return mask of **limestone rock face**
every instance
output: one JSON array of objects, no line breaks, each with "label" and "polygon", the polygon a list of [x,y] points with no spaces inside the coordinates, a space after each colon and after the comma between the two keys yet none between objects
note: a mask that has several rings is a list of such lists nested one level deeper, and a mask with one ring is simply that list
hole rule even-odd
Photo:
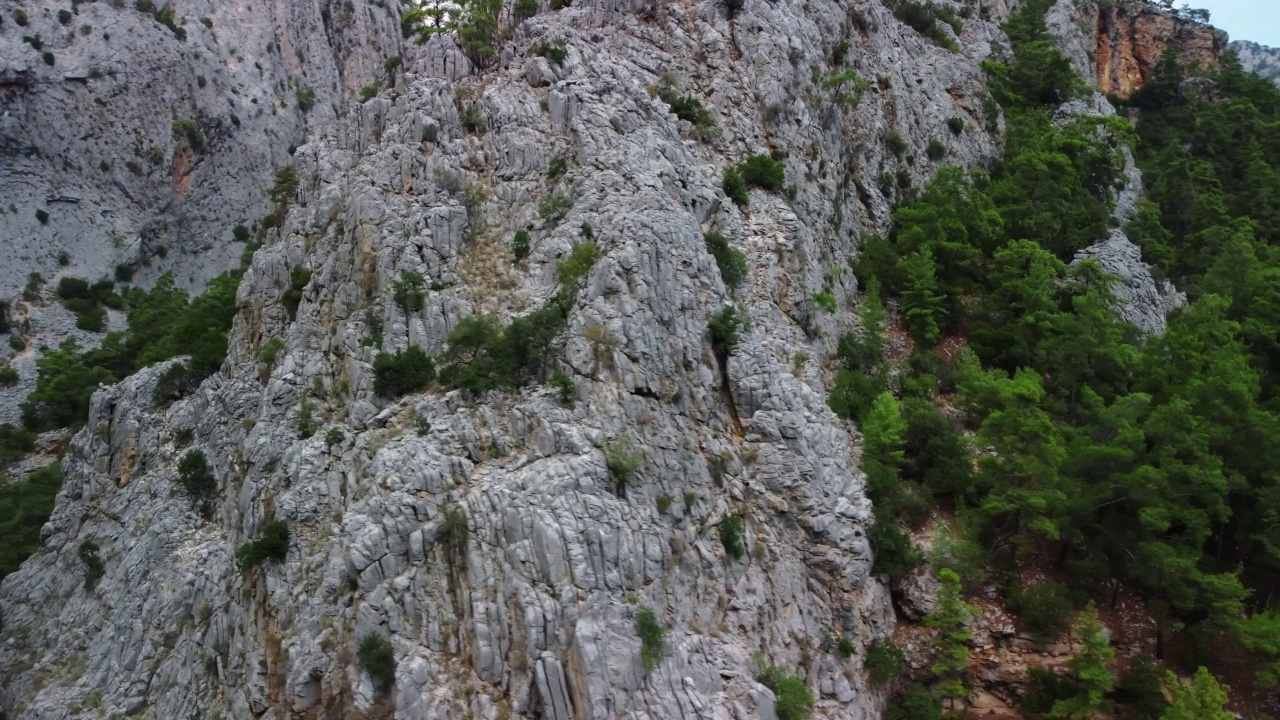
[{"label": "limestone rock face", "polygon": [[1244,69],[1275,81],[1280,81],[1280,49],[1265,46],[1254,42],[1238,40],[1230,42],[1229,49],[1236,53]]},{"label": "limestone rock face", "polygon": [[[91,280],[126,278],[147,285],[164,272],[173,272],[180,287],[199,288],[212,276],[236,266],[245,245],[232,239],[237,224],[252,230],[271,207],[267,194],[274,168],[291,164],[291,149],[331,129],[363,85],[385,76],[384,59],[401,55],[397,2],[360,3],[332,0],[231,3],[218,0],[156,0],[154,7],[173,9],[172,29],[128,2],[0,2],[0,294],[22,314],[21,328],[32,348],[73,336],[92,344],[101,336],[80,337],[58,311],[19,299],[30,272],[40,273],[48,282],[66,274]],[[12,358],[22,378],[18,386],[0,391],[0,423],[15,420],[12,410],[33,386],[34,351]],[[0,342],[0,362],[15,355],[7,342]],[[305,112],[300,108],[300,92],[315,104]]]}]

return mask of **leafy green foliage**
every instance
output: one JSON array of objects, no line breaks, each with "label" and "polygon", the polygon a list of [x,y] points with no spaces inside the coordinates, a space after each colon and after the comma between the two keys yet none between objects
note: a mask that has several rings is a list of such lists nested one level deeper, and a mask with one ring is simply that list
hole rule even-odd
[{"label": "leafy green foliage", "polygon": [[822,311],[829,314],[835,313],[837,309],[837,300],[831,292],[823,290],[814,293],[811,297],[811,302]]},{"label": "leafy green foliage", "polygon": [[211,500],[217,489],[217,483],[203,452],[197,449],[188,451],[179,462],[177,470],[179,484],[194,506],[200,509],[202,515],[208,519],[212,514]]},{"label": "leafy green foliage", "polygon": [[888,701],[886,712],[886,720],[938,720],[942,714],[941,702],[937,694],[921,683],[909,683],[901,694],[895,696]]},{"label": "leafy green foliage", "polygon": [[[1280,537],[1273,508],[1280,492],[1268,468],[1280,461],[1270,439],[1280,430],[1275,389],[1280,386],[1280,327],[1271,297],[1277,263],[1272,205],[1260,188],[1279,187],[1263,169],[1280,149],[1262,140],[1262,124],[1276,121],[1280,90],[1249,78],[1229,62],[1210,76],[1215,93],[1180,93],[1181,69],[1163,66],[1135,102],[1143,107],[1137,150],[1156,203],[1142,206],[1128,229],[1196,299],[1189,308],[1171,316],[1166,334],[1144,340],[1116,316],[1111,280],[1090,262],[1066,266],[1078,249],[1106,235],[1120,151],[1134,133],[1109,119],[1082,117],[1061,125],[1050,120],[1058,105],[1083,87],[1044,29],[1045,2],[1035,0],[1013,15],[1007,27],[1015,48],[1011,62],[987,64],[994,95],[1005,107],[1009,130],[1005,156],[988,177],[945,167],[913,201],[895,210],[893,235],[865,240],[854,273],[898,300],[918,348],[899,387],[906,424],[902,463],[871,464],[869,491],[885,493],[874,505],[890,507],[900,485],[967,508],[966,523],[1001,566],[1034,549],[1054,548],[1076,592],[1096,591],[1110,577],[1132,582],[1151,598],[1161,633],[1178,622],[1199,638],[1233,628],[1249,593],[1268,598],[1280,587]],[[873,333],[841,339],[831,405],[838,413],[865,422],[886,382]],[[1055,635],[1068,613],[1065,590],[1044,585],[1014,599],[1040,635]],[[891,549],[911,550],[894,521],[910,520],[910,496],[891,518],[879,516],[870,534],[880,563]],[[951,390],[982,453],[974,471],[967,444],[930,403]],[[945,363],[918,349],[952,334],[963,335],[971,348]]]},{"label": "leafy green foliage", "polygon": [[774,693],[776,699],[775,710],[778,720],[809,720],[812,716],[816,700],[814,694],[807,686],[802,678],[777,665],[768,665],[757,675],[756,680]]},{"label": "leafy green foliage", "polygon": [[420,273],[405,270],[401,272],[399,279],[395,281],[393,288],[393,296],[396,303],[407,313],[420,312],[425,306],[424,278]]},{"label": "leafy green foliage", "polygon": [[1105,697],[1113,688],[1114,676],[1109,666],[1114,659],[1115,652],[1110,646],[1098,618],[1096,609],[1091,603],[1078,619],[1074,632],[1080,648],[1068,663],[1076,691],[1071,697],[1055,701],[1049,715],[1056,720],[1088,720],[1102,707]]},{"label": "leafy green foliage", "polygon": [[847,107],[853,107],[857,105],[861,98],[863,92],[869,87],[869,83],[858,75],[856,71],[847,69],[826,78],[821,85],[825,89],[835,90],[834,100],[838,103]]},{"label": "leafy green foliage", "polygon": [[362,669],[371,677],[378,687],[387,687],[393,685],[395,681],[396,663],[392,646],[387,639],[376,633],[370,633],[362,636],[357,652],[357,660]]},{"label": "leafy green foliage", "polygon": [[558,65],[562,65],[567,56],[567,43],[563,40],[550,42],[544,41],[536,44],[530,48],[530,53],[546,58],[552,63]]},{"label": "leafy green foliage", "polygon": [[722,517],[718,525],[720,540],[727,554],[734,559],[742,559],[746,553],[745,543],[743,537],[743,520],[739,514],[730,514]]},{"label": "leafy green foliage", "polygon": [[[298,190],[299,186],[299,180],[296,172],[292,167],[287,166],[276,169],[273,176],[273,184],[268,193],[269,197],[279,208],[283,208]],[[278,210],[277,219],[282,214]]]},{"label": "leafy green foliage", "polygon": [[35,447],[36,433],[8,423],[0,424],[0,467],[6,466],[24,457]]},{"label": "leafy green foliage", "polygon": [[83,424],[87,420],[91,396],[99,385],[115,382],[118,378],[107,369],[86,364],[82,357],[78,343],[72,338],[66,338],[56,349],[46,350],[36,362],[38,371],[36,387],[23,405],[23,423],[30,430],[40,431]]},{"label": "leafy green foliage", "polygon": [[568,375],[562,372],[556,371],[551,378],[551,385],[556,389],[559,402],[566,407],[573,407],[576,401],[577,393],[577,388],[572,378]]},{"label": "leafy green foliage", "polygon": [[745,328],[745,319],[739,315],[736,306],[728,305],[723,308],[708,321],[708,332],[712,347],[718,358],[723,362],[732,354],[740,340],[740,334]]},{"label": "leafy green foliage", "polygon": [[671,87],[664,86],[659,92],[659,97],[670,106],[672,113],[682,120],[689,122],[699,131],[704,133],[714,130],[716,124],[712,115],[694,95],[681,95]]},{"label": "leafy green foliage", "polygon": [[958,700],[963,700],[968,694],[966,683],[968,669],[970,632],[967,626],[977,610],[964,602],[959,577],[951,570],[944,568],[938,571],[939,591],[933,612],[925,618],[925,625],[934,631],[935,659],[930,671],[937,677],[936,690],[940,696],[951,704]]},{"label": "leafy green foliage", "polygon": [[78,546],[78,555],[84,567],[83,574],[83,589],[92,592],[101,578],[105,573],[105,567],[100,556],[100,549],[97,543],[91,539],[86,539]]},{"label": "leafy green foliage", "polygon": [[21,481],[0,483],[0,537],[4,537],[4,542],[0,542],[0,579],[17,570],[23,562],[40,548],[41,542],[40,531],[54,509],[55,501],[63,479],[60,466],[55,463],[38,469]]},{"label": "leafy green foliage", "polygon": [[737,166],[737,170],[745,184],[750,187],[755,187],[774,192],[783,192],[785,184],[785,171],[782,163],[767,155],[757,154],[749,157]]},{"label": "leafy green foliage", "polygon": [[646,675],[657,668],[668,651],[666,636],[667,631],[658,618],[656,612],[648,606],[642,606],[637,611],[634,623],[635,629],[641,640],[641,649],[640,653],[641,667]]},{"label": "leafy green foliage", "polygon": [[884,686],[899,676],[905,663],[905,653],[888,639],[878,638],[867,647],[867,653],[864,665],[868,673],[868,678],[873,686]]},{"label": "leafy green foliage", "polygon": [[959,52],[959,46],[941,27],[941,23],[949,24],[957,35],[962,31],[961,20],[946,6],[936,5],[920,0],[894,0],[888,4],[897,18],[937,44],[953,52]]},{"label": "leafy green foliage", "polygon": [[1163,684],[1164,672],[1148,656],[1137,656],[1131,660],[1127,672],[1122,675],[1117,686],[1116,701],[1127,709],[1133,716],[1142,720],[1158,720],[1169,704],[1164,695]]},{"label": "leafy green foliage", "polygon": [[205,143],[205,138],[197,123],[193,119],[177,118],[172,121],[171,127],[172,133],[175,137],[180,138],[188,144],[191,148],[197,152],[203,151]]},{"label": "leafy green foliage", "polygon": [[749,202],[747,186],[739,170],[735,167],[728,167],[723,170],[722,187],[727,197],[740,207],[747,207]]},{"label": "leafy green foliage", "polygon": [[543,377],[552,349],[563,329],[579,288],[598,258],[599,251],[593,242],[586,240],[574,245],[569,254],[557,263],[556,274],[559,286],[553,298],[541,308],[515,319],[503,329],[493,319],[482,316],[471,316],[460,321],[447,336],[447,349],[441,357],[439,379],[442,384],[479,393],[501,388],[515,388],[532,379]]},{"label": "leafy green foliage", "polygon": [[394,399],[426,388],[436,377],[435,364],[431,357],[415,344],[394,353],[379,353],[374,359],[374,393],[381,397]]},{"label": "leafy green foliage", "polygon": [[512,244],[512,249],[515,261],[518,262],[523,260],[529,256],[531,240],[528,231],[520,230],[515,233]]},{"label": "leafy green foliage", "polygon": [[438,3],[413,2],[410,10],[402,14],[401,23],[407,34],[416,35],[416,41],[421,44],[438,34],[454,34],[461,49],[476,66],[485,67],[494,60],[501,35],[499,20],[502,9],[502,0],[464,0],[446,6]]},{"label": "leafy green foliage", "polygon": [[634,479],[636,473],[643,464],[643,458],[640,454],[633,451],[628,440],[620,438],[605,445],[604,450],[606,465],[610,478],[619,488],[623,488]]},{"label": "leafy green foliage", "polygon": [[563,194],[555,193],[546,198],[539,204],[538,211],[539,217],[552,223],[556,222],[564,217],[572,206],[572,200]]},{"label": "leafy green foliage", "polygon": [[289,287],[281,294],[281,301],[288,314],[290,321],[295,320],[302,298],[303,291],[311,278],[312,272],[309,268],[300,265],[292,268],[290,272]]},{"label": "leafy green foliage", "polygon": [[1017,613],[1020,629],[1043,641],[1052,641],[1064,634],[1070,626],[1072,607],[1065,588],[1061,584],[1048,580],[1041,580],[1024,589],[1015,588],[1009,595],[1009,605]]},{"label": "leafy green foliage", "polygon": [[270,522],[264,527],[261,537],[241,545],[237,550],[235,555],[238,568],[246,574],[258,566],[268,561],[282,562],[287,555],[290,543],[288,522],[281,520],[275,520]]},{"label": "leafy green foliage", "polygon": [[1171,673],[1167,673],[1167,686],[1173,697],[1173,701],[1161,716],[1161,720],[1231,720],[1236,716],[1224,707],[1227,700],[1226,692],[1206,668],[1200,667],[1189,682],[1182,682]]},{"label": "leafy green foliage", "polygon": [[729,245],[727,239],[718,232],[712,231],[704,235],[705,243],[708,251],[715,259],[725,286],[731,292],[737,289],[746,277],[749,270],[745,254]]},{"label": "leafy green foliage", "polygon": [[308,112],[314,107],[316,100],[316,94],[314,89],[307,87],[299,87],[296,91],[295,95],[298,107],[304,113]]}]

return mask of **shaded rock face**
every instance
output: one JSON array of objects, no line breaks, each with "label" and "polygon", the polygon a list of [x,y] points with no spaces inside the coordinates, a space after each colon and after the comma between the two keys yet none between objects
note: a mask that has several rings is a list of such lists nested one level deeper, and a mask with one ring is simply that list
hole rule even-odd
[{"label": "shaded rock face", "polygon": [[1095,77],[1098,89],[1105,94],[1127,99],[1150,78],[1167,48],[1173,43],[1178,47],[1180,59],[1185,67],[1196,65],[1216,65],[1227,44],[1227,34],[1211,26],[1178,17],[1173,12],[1161,10],[1141,0],[1078,0],[1074,2],[1059,2],[1054,12],[1064,20],[1078,26],[1083,44],[1074,54],[1078,72],[1084,77]]},{"label": "shaded rock face", "polygon": [[[116,277],[117,266],[134,282],[148,284],[162,272],[173,271],[180,287],[199,288],[211,277],[236,265],[244,244],[232,240],[236,224],[252,228],[271,207],[266,193],[274,168],[291,164],[290,149],[332,124],[361,86],[385,74],[383,58],[400,55],[397,2],[357,5],[344,1],[230,3],[213,0],[159,0],[153,5],[174,10],[173,29],[128,2],[35,3],[0,0],[0,277],[0,299],[17,300],[30,272],[48,279],[67,274],[94,280]],[[61,317],[33,304],[22,311],[32,342],[52,345],[72,334]],[[7,408],[31,388],[32,357],[19,357],[20,386],[3,394]],[[299,108],[299,90],[313,92],[315,105],[305,113]],[[195,134],[173,125],[175,120],[191,121]],[[0,344],[0,361],[12,354],[7,342]]]},{"label": "shaded rock face", "polygon": [[[176,32],[130,3],[78,3],[66,24],[56,14],[73,3],[0,3],[0,186],[5,188],[0,234],[7,262],[0,264],[0,294],[14,296],[31,271],[55,275],[59,251],[71,254],[70,274],[109,272],[116,264],[149,265],[142,277],[168,269],[196,284],[229,267],[239,251],[231,239],[235,224],[251,225],[271,208],[265,194],[273,168],[290,163],[288,148],[306,142],[306,127],[325,127],[361,85],[383,74],[383,57],[399,55],[398,16],[394,4],[348,11],[340,1],[239,3],[186,0],[173,1]],[[204,136],[202,149],[172,127],[175,119],[192,120]],[[314,90],[315,106],[306,114],[298,108],[297,89]],[[19,27],[12,15],[22,7],[28,24]],[[38,208],[50,214],[44,225],[34,217]],[[40,51],[23,37],[40,38]]]},{"label": "shaded rock face", "polygon": [[[820,362],[849,323],[857,283],[848,269],[860,230],[885,230],[891,205],[877,179],[900,169],[918,187],[937,168],[924,150],[933,138],[946,143],[949,163],[986,164],[998,153],[999,117],[985,117],[979,61],[999,34],[992,23],[970,22],[960,56],[931,45],[877,3],[749,3],[729,24],[720,5],[580,3],[522,24],[492,70],[477,79],[446,38],[410,48],[398,87],[349,111],[294,157],[301,185],[282,227],[257,254],[241,285],[227,364],[188,398],[164,409],[148,402],[160,367],[96,394],[91,417],[65,462],[67,479],[41,551],[3,583],[0,704],[14,718],[64,718],[69,708],[146,717],[356,717],[393,711],[396,718],[772,717],[773,697],[754,680],[753,652],[800,673],[819,696],[820,717],[876,718],[883,700],[864,680],[859,662],[822,649],[831,632],[864,646],[893,627],[888,591],[873,574],[866,532],[871,513],[857,466],[857,434],[827,409]],[[553,292],[555,263],[589,231],[601,257],[580,288],[554,367],[574,380],[572,408],[542,386],[475,399],[439,390],[390,403],[372,393],[375,354],[416,344],[436,355],[451,327],[474,311],[506,318],[536,307]],[[735,298],[752,321],[723,378],[706,339],[707,318],[731,301],[701,233],[714,227],[747,255],[751,273]],[[751,192],[749,210],[736,207],[721,192],[722,169],[756,152],[782,158],[791,192]],[[220,489],[210,519],[203,520],[177,488],[175,465],[192,448],[205,453]],[[289,557],[246,574],[237,571],[233,553],[274,518],[290,523]],[[665,81],[704,101],[720,132],[704,143],[655,95]],[[360,639],[371,632],[390,639],[397,662],[395,686],[377,689],[355,659]],[[668,630],[669,653],[648,677],[640,671],[635,614],[652,606]],[[857,105],[842,102],[821,82],[835,71],[827,54],[841,37],[850,40],[847,65],[872,82]],[[642,465],[623,489],[610,477],[602,447],[624,438]],[[745,557],[727,558],[716,527],[731,512],[744,517]],[[423,308],[409,312],[392,297],[404,270],[425,276]],[[294,320],[279,302],[293,266],[312,270]],[[87,591],[77,550],[87,539],[97,543],[106,573]],[[542,40],[565,41],[563,64],[526,54]],[[516,264],[508,244],[519,228],[532,236],[529,258]],[[838,298],[840,313],[819,312],[810,299],[824,288]],[[562,218],[538,210],[553,193],[569,199]],[[272,337],[286,344],[270,365],[258,353]],[[883,141],[894,132],[910,145],[900,161]],[[547,178],[554,157],[566,159],[564,176]],[[948,130],[950,117],[965,118],[963,134]]]}]

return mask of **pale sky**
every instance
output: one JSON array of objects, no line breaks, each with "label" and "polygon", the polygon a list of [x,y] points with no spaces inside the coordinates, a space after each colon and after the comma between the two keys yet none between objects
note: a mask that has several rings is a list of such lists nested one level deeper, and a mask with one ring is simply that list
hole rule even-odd
[{"label": "pale sky", "polygon": [[1274,47],[1280,47],[1280,0],[1177,0],[1175,6],[1180,7],[1184,4],[1209,10],[1211,15],[1210,22],[1215,26],[1227,31],[1232,40],[1249,40]]}]

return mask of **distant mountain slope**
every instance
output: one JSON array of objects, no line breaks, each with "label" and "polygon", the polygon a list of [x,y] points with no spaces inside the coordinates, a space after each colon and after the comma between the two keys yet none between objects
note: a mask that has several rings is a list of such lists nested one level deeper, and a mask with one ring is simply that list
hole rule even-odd
[{"label": "distant mountain slope", "polygon": [[1228,46],[1239,55],[1242,64],[1245,69],[1256,73],[1275,81],[1280,82],[1280,48],[1274,48],[1247,41],[1234,41]]}]

